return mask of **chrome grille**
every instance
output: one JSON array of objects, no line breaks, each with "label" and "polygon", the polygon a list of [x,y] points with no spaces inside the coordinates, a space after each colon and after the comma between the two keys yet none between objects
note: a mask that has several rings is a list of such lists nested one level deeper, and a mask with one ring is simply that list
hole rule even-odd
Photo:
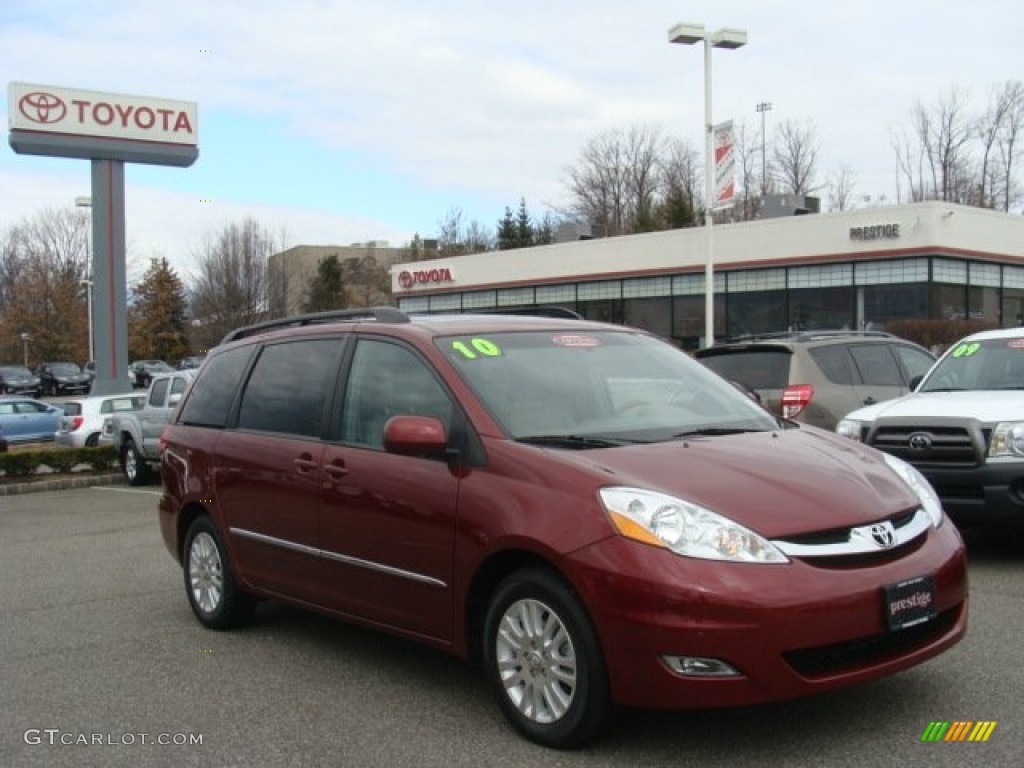
[{"label": "chrome grille", "polygon": [[984,446],[976,446],[970,432],[962,427],[932,426],[885,426],[877,429],[868,439],[871,446],[916,465],[936,465],[966,467],[978,466],[984,455]]}]

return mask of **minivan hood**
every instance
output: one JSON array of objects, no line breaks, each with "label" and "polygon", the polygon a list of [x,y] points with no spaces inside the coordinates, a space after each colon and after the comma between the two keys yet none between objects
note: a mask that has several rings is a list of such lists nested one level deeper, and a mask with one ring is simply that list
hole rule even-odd
[{"label": "minivan hood", "polygon": [[1010,420],[1024,420],[1024,390],[987,390],[983,391],[968,391],[913,393],[857,410],[847,415],[848,420],[873,421],[880,418],[908,420],[950,417],[973,419],[983,423],[991,423]]},{"label": "minivan hood", "polygon": [[917,497],[886,464],[882,454],[858,443],[812,427],[690,439],[585,452],[551,451],[559,460],[599,472],[600,486],[626,486],[655,490],[690,501],[729,518],[769,538],[867,524],[917,507]]}]

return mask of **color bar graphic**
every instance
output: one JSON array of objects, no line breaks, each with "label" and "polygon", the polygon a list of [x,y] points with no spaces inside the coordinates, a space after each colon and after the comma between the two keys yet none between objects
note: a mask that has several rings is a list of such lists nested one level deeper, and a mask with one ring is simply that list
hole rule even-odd
[{"label": "color bar graphic", "polygon": [[920,738],[921,742],[961,742],[965,741],[982,742],[988,741],[998,721],[931,721]]}]

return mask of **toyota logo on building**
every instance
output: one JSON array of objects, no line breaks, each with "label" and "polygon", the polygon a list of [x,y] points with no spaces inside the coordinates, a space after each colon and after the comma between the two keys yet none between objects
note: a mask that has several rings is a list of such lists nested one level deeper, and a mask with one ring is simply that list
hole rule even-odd
[{"label": "toyota logo on building", "polygon": [[415,282],[413,274],[409,271],[403,271],[399,273],[398,279],[400,286],[404,289],[410,289]]},{"label": "toyota logo on building", "polygon": [[30,121],[41,124],[51,124],[60,122],[67,115],[67,107],[63,100],[52,94],[44,92],[33,92],[24,95],[18,102],[18,108],[22,115]]},{"label": "toyota logo on building", "polygon": [[896,543],[896,536],[894,527],[890,522],[887,521],[870,526],[870,535],[873,541],[880,547],[886,549],[890,548]]},{"label": "toyota logo on building", "polygon": [[908,446],[910,450],[916,453],[923,453],[928,451],[932,446],[932,438],[930,434],[917,432],[910,435],[908,442]]}]

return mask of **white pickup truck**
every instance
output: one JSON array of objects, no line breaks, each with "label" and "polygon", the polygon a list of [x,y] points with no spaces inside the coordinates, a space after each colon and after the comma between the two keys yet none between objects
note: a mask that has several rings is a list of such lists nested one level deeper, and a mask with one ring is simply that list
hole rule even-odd
[{"label": "white pickup truck", "polygon": [[141,410],[110,416],[104,427],[104,433],[116,448],[122,470],[128,483],[134,486],[145,484],[160,465],[159,439],[164,426],[168,423],[170,416],[195,377],[196,369],[190,369],[155,375],[148,389],[145,405]]},{"label": "white pickup truck", "polygon": [[838,423],[836,431],[903,459],[918,469],[935,489],[946,511],[958,525],[967,526],[977,523],[1024,523],[1024,327],[983,332],[966,337],[949,348],[933,366],[911,394],[853,411]]}]

